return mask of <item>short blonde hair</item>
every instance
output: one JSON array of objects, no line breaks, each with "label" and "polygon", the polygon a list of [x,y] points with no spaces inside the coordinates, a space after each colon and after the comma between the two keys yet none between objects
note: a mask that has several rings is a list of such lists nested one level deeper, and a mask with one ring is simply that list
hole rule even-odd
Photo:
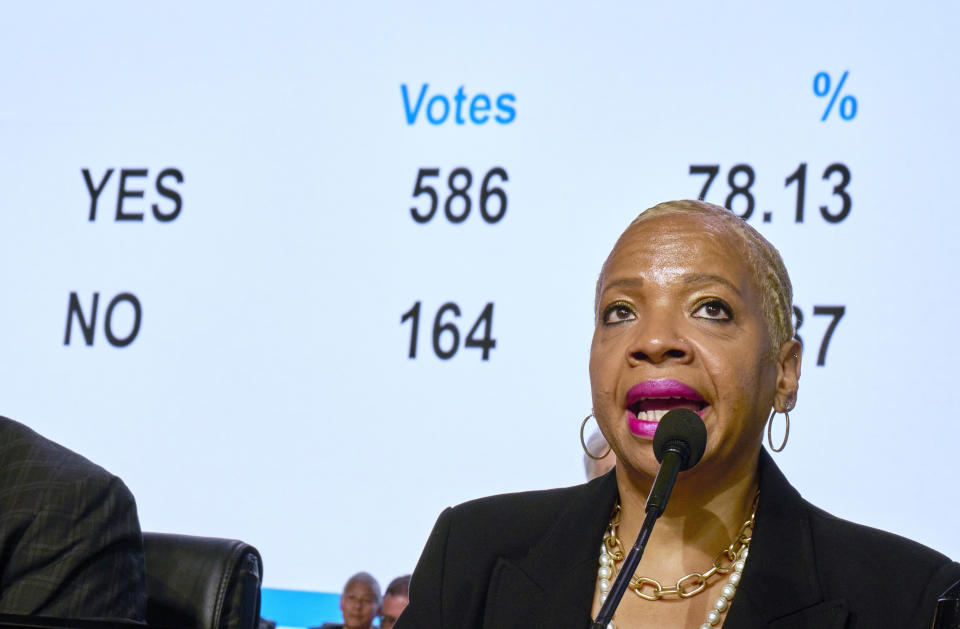
[{"label": "short blonde hair", "polygon": [[[794,336],[792,301],[792,284],[782,259],[777,249],[749,224],[726,208],[702,201],[679,200],[661,203],[644,211],[633,220],[624,233],[639,223],[661,216],[678,214],[706,216],[717,219],[743,242],[746,257],[761,298],[761,306],[773,352],[777,352],[782,345]],[[602,277],[606,266],[605,262],[597,282],[595,304],[595,317],[598,313]]]}]

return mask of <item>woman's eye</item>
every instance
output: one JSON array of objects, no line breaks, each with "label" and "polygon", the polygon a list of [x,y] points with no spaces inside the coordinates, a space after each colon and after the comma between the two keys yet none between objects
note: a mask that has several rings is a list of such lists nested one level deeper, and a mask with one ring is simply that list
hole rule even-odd
[{"label": "woman's eye", "polygon": [[717,300],[711,300],[701,305],[694,311],[693,316],[697,318],[701,318],[715,320],[728,320],[732,319],[732,314],[730,309],[724,302]]},{"label": "woman's eye", "polygon": [[624,304],[612,304],[605,312],[603,322],[606,324],[615,324],[634,319],[635,315],[631,308]]}]

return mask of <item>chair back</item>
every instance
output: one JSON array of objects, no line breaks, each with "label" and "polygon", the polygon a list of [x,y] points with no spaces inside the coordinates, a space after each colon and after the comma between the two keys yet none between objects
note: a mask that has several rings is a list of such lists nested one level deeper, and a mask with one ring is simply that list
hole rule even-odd
[{"label": "chair back", "polygon": [[956,582],[939,597],[935,613],[932,629],[956,629],[960,628],[960,582]]},{"label": "chair back", "polygon": [[159,533],[143,532],[148,597],[146,617],[148,625],[181,629],[256,629],[260,611],[260,587],[262,576],[262,560],[258,551],[253,546],[237,540]]}]

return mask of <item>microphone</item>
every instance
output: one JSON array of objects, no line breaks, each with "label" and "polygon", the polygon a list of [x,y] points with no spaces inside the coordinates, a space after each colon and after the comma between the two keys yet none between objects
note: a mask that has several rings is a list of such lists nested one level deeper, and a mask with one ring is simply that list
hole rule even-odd
[{"label": "microphone", "polygon": [[679,472],[692,468],[701,458],[705,450],[707,435],[703,422],[695,412],[687,409],[673,409],[665,414],[658,424],[653,441],[654,454],[661,466],[649,493],[645,508],[645,517],[636,541],[624,561],[607,597],[590,629],[606,629],[621,599],[633,576],[655,523],[664,511]]},{"label": "microphone", "polygon": [[658,425],[654,436],[653,445],[654,453],[661,467],[648,496],[645,512],[649,514],[652,509],[657,509],[657,518],[663,513],[679,472],[689,469],[698,463],[705,450],[707,436],[704,424],[700,417],[693,411],[681,408],[672,410],[665,414]]}]

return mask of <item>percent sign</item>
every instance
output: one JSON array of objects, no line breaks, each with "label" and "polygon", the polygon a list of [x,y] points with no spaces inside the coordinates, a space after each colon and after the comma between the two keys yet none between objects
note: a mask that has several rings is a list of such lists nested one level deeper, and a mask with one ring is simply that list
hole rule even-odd
[{"label": "percent sign", "polygon": [[[857,112],[857,101],[855,97],[851,95],[846,95],[840,101],[839,112],[842,119],[848,121],[854,118]],[[814,94],[818,97],[825,97],[830,93],[831,79],[829,75],[825,72],[820,72],[814,77],[813,88]],[[834,105],[849,74],[849,71],[844,71],[830,98],[829,103],[820,120],[825,122]]]}]

